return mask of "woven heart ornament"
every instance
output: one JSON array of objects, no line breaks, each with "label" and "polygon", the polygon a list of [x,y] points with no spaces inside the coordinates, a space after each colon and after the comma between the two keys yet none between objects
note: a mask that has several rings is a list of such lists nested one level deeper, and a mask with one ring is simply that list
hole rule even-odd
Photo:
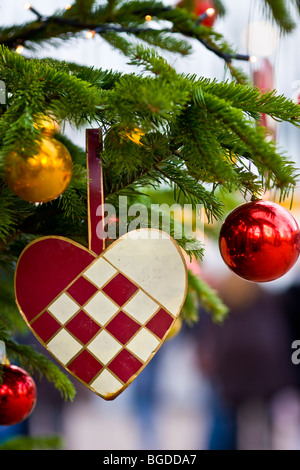
[{"label": "woven heart ornament", "polygon": [[92,391],[106,400],[111,400],[118,396],[142,371],[156,353],[166,338],[180,312],[186,297],[187,285],[187,275],[185,262],[179,247],[168,234],[155,229],[142,229],[128,232],[106,248],[105,239],[97,237],[96,208],[103,207],[104,199],[101,162],[99,157],[101,142],[99,130],[87,130],[89,249],[67,238],[55,236],[39,238],[28,245],[19,258],[15,274],[15,296],[20,313],[31,330],[40,342],[64,368]]}]

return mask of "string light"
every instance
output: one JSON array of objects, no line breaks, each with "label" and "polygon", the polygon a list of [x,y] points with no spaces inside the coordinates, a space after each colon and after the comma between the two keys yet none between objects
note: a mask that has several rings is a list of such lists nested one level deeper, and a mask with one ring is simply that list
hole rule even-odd
[{"label": "string light", "polygon": [[[222,51],[207,42],[205,39],[198,37],[197,39],[209,50],[213,52],[228,63],[234,59],[248,61],[255,63],[257,60],[255,56],[244,55],[238,54],[234,55]],[[86,38],[91,39],[98,33],[100,34],[109,31],[113,31],[118,33],[123,32],[129,32],[135,34],[142,32],[142,30],[138,28],[130,28],[108,25],[102,24],[104,25],[99,25],[90,30],[85,33]],[[36,15],[40,22],[49,23],[56,23],[70,25],[84,29],[84,25],[75,21],[68,19],[42,16],[36,9],[32,7],[30,3],[26,2],[23,7],[29,10]],[[216,12],[214,8],[208,8],[203,14],[199,16],[195,26],[197,26],[207,18],[212,17]],[[24,47],[19,45],[16,50],[17,53],[22,54]],[[152,16],[148,14],[145,17],[145,21],[152,21]],[[66,11],[73,6],[68,3],[65,7]],[[172,32],[172,30],[166,29],[161,32]],[[147,31],[153,31],[150,27]]]},{"label": "string light", "polygon": [[213,8],[208,8],[204,13],[199,16],[197,21],[196,24],[197,26],[201,24],[204,20],[211,17],[215,15],[215,9]]},{"label": "string light", "polygon": [[206,10],[206,14],[208,17],[212,17],[215,13],[215,9],[213,8],[209,8]]},{"label": "string light", "polygon": [[232,56],[233,59],[244,61],[248,61],[252,63],[256,63],[258,59],[257,58],[256,56],[252,55],[251,56],[242,54],[237,54]]},{"label": "string light", "polygon": [[28,2],[27,1],[24,5],[24,9],[30,10],[31,11],[37,16],[39,20],[45,21],[46,18],[41,16],[40,14],[36,9],[32,7],[32,5]]},{"label": "string light", "polygon": [[24,46],[22,45],[18,45],[16,48],[15,52],[19,54],[23,54],[22,53],[24,49]]},{"label": "string light", "polygon": [[94,37],[96,33],[95,30],[91,30],[87,32],[86,33],[86,38],[90,39]]}]

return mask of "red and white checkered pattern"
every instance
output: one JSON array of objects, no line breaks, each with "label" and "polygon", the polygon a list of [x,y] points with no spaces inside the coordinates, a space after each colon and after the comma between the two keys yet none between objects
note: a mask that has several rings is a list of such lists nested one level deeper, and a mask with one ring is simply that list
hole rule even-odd
[{"label": "red and white checkered pattern", "polygon": [[151,358],[174,320],[174,316],[164,308],[136,284],[105,259],[101,257],[94,262],[66,289],[32,322],[32,326],[49,351],[80,380],[99,395],[106,397],[116,394],[131,382],[138,372]]},{"label": "red and white checkered pattern", "polygon": [[133,231],[124,235],[99,255],[72,241],[61,237],[44,237],[34,241],[22,252],[16,269],[15,282],[16,300],[23,318],[38,339],[61,365],[90,389],[107,400],[115,398],[135,379],[158,350],[179,314],[185,299],[187,283],[186,268],[183,257],[176,243],[167,235],[151,229]]}]

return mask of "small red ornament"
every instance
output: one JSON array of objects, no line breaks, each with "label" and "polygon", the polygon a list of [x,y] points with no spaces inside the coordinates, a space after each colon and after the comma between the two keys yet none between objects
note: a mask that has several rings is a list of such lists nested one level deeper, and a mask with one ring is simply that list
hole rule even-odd
[{"label": "small red ornament", "polygon": [[241,205],[232,211],[227,217],[220,231],[219,242],[220,253],[226,265],[237,275],[247,280],[255,282],[266,282],[275,280],[283,276],[291,269],[298,259],[300,246],[300,234],[298,224],[292,215],[280,205],[272,202],[259,200]]},{"label": "small red ornament", "polygon": [[214,24],[216,19],[216,15],[214,3],[212,0],[195,0],[195,4],[194,11],[197,16],[199,16],[203,14],[209,9],[213,9],[215,11],[200,23],[208,27],[212,27]]},{"label": "small red ornament", "polygon": [[26,371],[15,365],[3,365],[3,372],[2,381],[0,384],[0,425],[13,425],[19,423],[27,418],[33,410],[36,402],[36,387],[33,380]]}]

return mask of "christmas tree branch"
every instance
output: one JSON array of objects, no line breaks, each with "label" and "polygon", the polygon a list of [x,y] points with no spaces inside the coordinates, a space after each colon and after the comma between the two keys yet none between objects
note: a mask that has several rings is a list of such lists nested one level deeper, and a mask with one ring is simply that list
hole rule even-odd
[{"label": "christmas tree branch", "polygon": [[183,317],[188,324],[191,325],[199,320],[199,312],[200,306],[210,314],[211,314],[213,321],[220,324],[225,321],[229,313],[229,309],[220,298],[215,290],[209,286],[206,282],[197,275],[196,275],[190,270],[188,270],[188,276],[189,290],[183,309]]},{"label": "christmas tree branch", "polygon": [[[281,33],[289,33],[294,29],[296,25],[290,14],[289,8],[287,8],[285,0],[264,0],[264,3],[262,3],[262,6],[267,13],[269,17],[277,24],[280,29]],[[297,1],[293,0],[288,3],[293,3],[297,5]]]},{"label": "christmas tree branch", "polygon": [[42,354],[36,351],[33,346],[25,345],[21,345],[11,338],[10,333],[0,327],[0,339],[5,342],[7,356],[10,361],[17,361],[20,366],[27,370],[29,374],[36,374],[38,378],[44,377],[55,386],[65,400],[73,400],[76,392],[73,385],[65,374],[49,359]]},{"label": "christmas tree branch", "polygon": [[[202,110],[213,118],[216,126],[216,120],[222,125],[223,129],[227,129],[230,135],[236,136],[239,140],[245,144],[253,162],[254,162],[265,185],[269,188],[273,185],[279,188],[291,189],[295,187],[297,175],[295,166],[293,162],[287,160],[284,156],[277,153],[276,145],[272,142],[267,142],[265,138],[265,132],[263,127],[253,128],[253,122],[243,119],[244,111],[247,111],[247,105],[240,103],[239,109],[232,106],[232,102],[228,102],[228,108],[225,100],[209,93],[205,93],[204,102],[202,94],[199,100],[196,95],[196,102]],[[284,104],[284,112],[289,113],[290,121],[294,123],[299,122],[299,110],[292,102],[281,97],[277,99]],[[269,170],[267,178],[265,179],[265,171],[267,167]],[[277,109],[274,105],[273,112],[277,114]],[[279,116],[283,111],[279,109]],[[293,116],[294,109],[296,114]],[[246,94],[248,89],[245,89]]]},{"label": "christmas tree branch", "polygon": [[[181,35],[198,39],[205,47],[230,64],[229,70],[238,78],[239,74],[231,64],[232,60],[249,60],[250,56],[235,53],[225,42],[222,36],[212,29],[201,25],[194,14],[180,8],[165,7],[162,3],[153,1],[140,2],[132,1],[120,6],[115,2],[113,8],[109,1],[106,7],[100,6],[92,10],[87,8],[84,16],[76,2],[67,10],[48,17],[44,16],[32,6],[27,4],[29,9],[36,15],[36,20],[19,27],[2,28],[0,32],[0,43],[14,50],[19,44],[30,48],[44,40],[57,39],[65,40],[71,35],[85,31],[89,31],[90,38],[96,34],[102,35],[106,39],[111,40],[109,33],[120,34],[125,33],[135,36],[141,40],[160,47],[163,49],[182,54],[188,54],[192,48],[187,41],[172,38],[172,35]],[[145,12],[147,10],[147,17],[153,18],[157,21],[169,21],[173,27],[165,28],[154,28],[146,25]],[[120,48],[124,53],[124,48]]]},{"label": "christmas tree branch", "polygon": [[[189,175],[197,181],[211,181],[236,187],[249,181],[251,192],[254,182],[233,165],[234,153],[232,146],[230,159],[225,150],[230,135],[235,137],[236,159],[240,159],[240,151],[261,168],[260,175],[265,173],[266,165],[271,175],[267,182],[272,182],[282,188],[294,186],[294,170],[290,162],[278,155],[273,145],[266,142],[262,130],[257,129],[245,119],[245,113],[256,119],[260,112],[267,112],[274,117],[299,126],[299,109],[295,104],[283,97],[277,97],[274,92],[263,95],[257,89],[232,83],[221,83],[177,74],[168,63],[152,51],[139,46],[131,49],[132,63],[142,65],[146,72],[150,71],[155,77],[106,73],[65,63],[58,71],[55,67],[55,61],[29,61],[3,48],[1,71],[8,80],[8,90],[12,96],[9,103],[9,109],[4,113],[0,122],[0,135],[2,139],[2,165],[5,165],[5,156],[12,147],[18,152],[18,142],[22,143],[22,152],[28,155],[33,152],[39,133],[36,116],[51,111],[60,119],[67,119],[75,125],[96,119],[100,127],[110,127],[115,139],[106,137],[103,160],[110,178],[106,182],[107,194],[129,188],[142,177],[142,185],[154,179],[155,173],[150,174],[151,169],[159,170],[155,165],[175,154],[182,160],[172,165],[180,178],[180,164],[187,163]],[[63,208],[74,200],[73,215],[76,207],[76,197],[84,191],[84,173],[81,178],[74,178],[73,183],[79,182],[76,190],[72,185],[63,199]],[[118,133],[131,132],[136,126],[149,134],[141,140],[142,145],[137,145],[128,139],[117,138]],[[230,131],[224,140],[224,123]],[[23,99],[13,100],[20,92]],[[216,120],[216,113],[224,117]],[[189,193],[188,180],[186,180],[186,189]],[[128,109],[134,109],[135,113],[129,113]],[[73,106],[75,95],[77,105]]]}]

